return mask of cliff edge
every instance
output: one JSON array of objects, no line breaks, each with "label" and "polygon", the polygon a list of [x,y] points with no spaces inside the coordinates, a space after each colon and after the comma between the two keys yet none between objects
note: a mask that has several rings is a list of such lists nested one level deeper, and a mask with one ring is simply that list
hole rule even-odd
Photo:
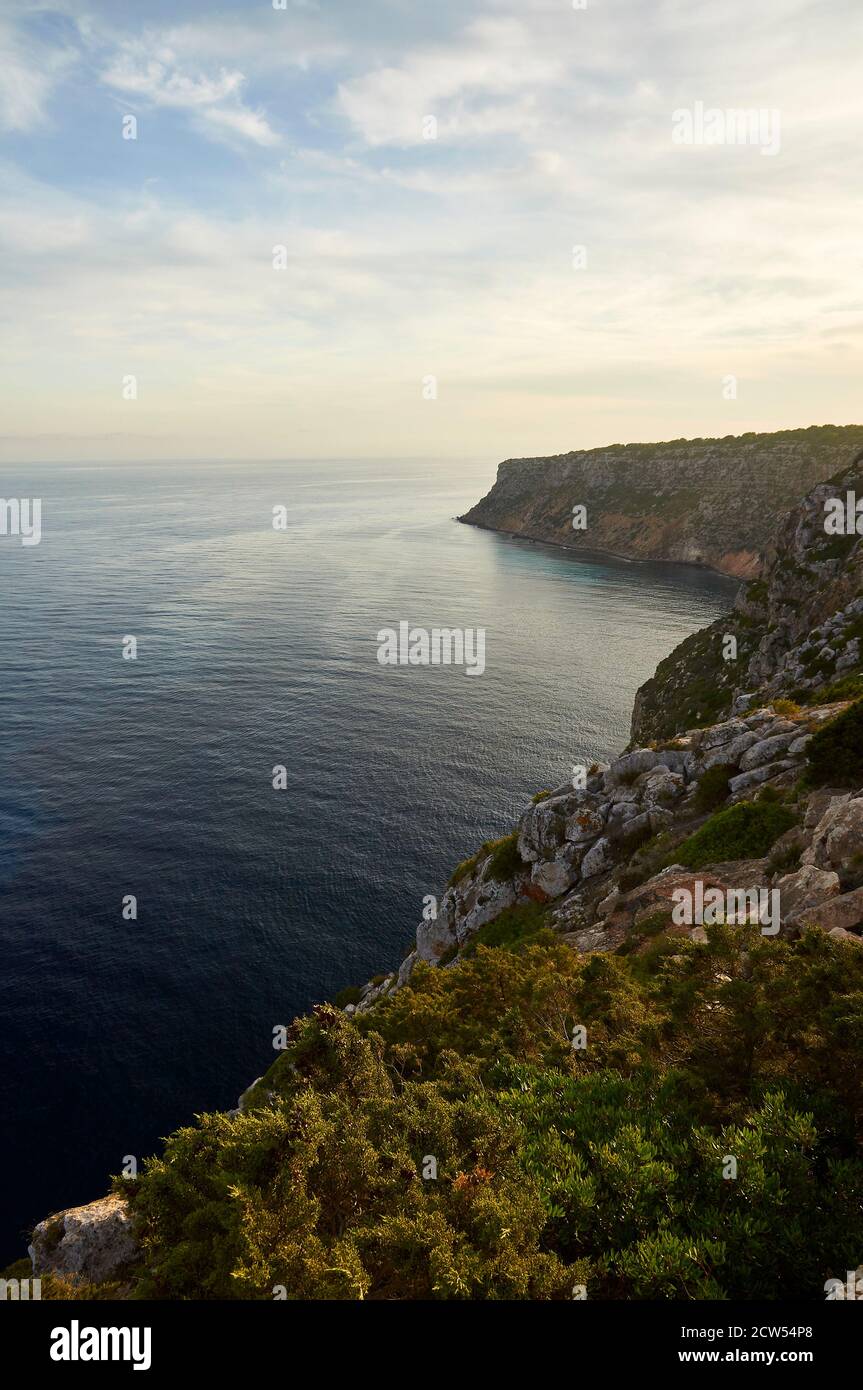
[{"label": "cliff edge", "polygon": [[[758,576],[782,515],[817,483],[833,475],[863,443],[863,426],[825,427],[649,444],[639,443],[576,451],[545,458],[511,459],[500,464],[493,489],[458,520],[470,525],[576,549],[611,552],[624,558],[701,564],[729,576],[748,580]],[[573,527],[573,507],[586,507],[586,523],[582,530]]]}]

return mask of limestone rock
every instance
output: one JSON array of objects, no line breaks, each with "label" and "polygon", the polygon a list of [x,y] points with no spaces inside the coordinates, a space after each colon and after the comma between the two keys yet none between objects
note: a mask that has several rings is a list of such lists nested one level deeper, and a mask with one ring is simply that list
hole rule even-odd
[{"label": "limestone rock", "polygon": [[35,1276],[51,1273],[81,1278],[97,1283],[118,1277],[130,1263],[137,1259],[139,1252],[126,1202],[121,1195],[111,1194],[89,1204],[65,1210],[39,1223],[34,1229],[29,1250]]},{"label": "limestone rock", "polygon": [[531,880],[551,899],[559,897],[567,891],[575,883],[579,876],[578,865],[563,858],[534,865],[531,874]]},{"label": "limestone rock", "polygon": [[786,875],[779,880],[776,886],[780,894],[780,910],[783,921],[840,893],[840,878],[835,872],[822,870],[811,864],[801,866],[796,872]]},{"label": "limestone rock", "polygon": [[863,796],[852,799],[840,796],[831,799],[815,829],[811,846],[802,856],[802,861],[825,869],[845,867],[854,857],[863,853]]},{"label": "limestone rock", "polygon": [[816,926],[829,933],[835,928],[841,928],[847,931],[863,927],[863,887],[848,893],[833,897],[822,902],[795,915],[791,923],[796,927]]},{"label": "limestone rock", "polygon": [[581,875],[584,880],[603,872],[612,865],[612,848],[610,840],[604,837],[596,842],[586,854],[581,866]]}]

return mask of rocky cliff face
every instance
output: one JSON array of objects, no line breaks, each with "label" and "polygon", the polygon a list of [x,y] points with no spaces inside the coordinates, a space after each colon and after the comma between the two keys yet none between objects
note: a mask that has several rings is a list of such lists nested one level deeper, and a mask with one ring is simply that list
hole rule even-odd
[{"label": "rocky cliff face", "polygon": [[818,484],[782,521],[775,542],[766,550],[764,576],[741,591],[733,612],[680,644],[658,667],[654,676],[636,694],[631,733],[636,743],[668,738],[687,726],[708,723],[731,711],[779,697],[810,703],[820,691],[832,687],[839,693],[863,693],[863,539],[852,526],[849,534],[833,534],[829,528],[837,506],[846,511],[849,497],[863,499],[863,453],[828,481]]},{"label": "rocky cliff face", "polygon": [[[656,444],[636,444],[573,452],[547,458],[513,459],[500,464],[494,488],[459,520],[469,524],[576,549],[610,552],[627,558],[697,563],[748,581],[759,574],[781,516],[817,483],[831,476],[863,443],[863,426],[828,427]],[[587,507],[585,529],[573,529],[573,507]]]},{"label": "rocky cliff face", "polygon": [[[445,966],[492,929],[510,934],[542,926],[560,933],[580,952],[623,948],[640,918],[667,909],[673,892],[698,880],[724,892],[780,891],[779,923],[784,932],[817,923],[863,944],[863,750],[859,750],[859,784],[849,790],[848,769],[837,765],[833,790],[807,783],[808,746],[819,730],[836,722],[863,693],[863,540],[852,521],[849,534],[833,535],[826,519],[841,512],[848,523],[855,498],[863,499],[863,452],[828,481],[816,485],[783,520],[773,543],[765,547],[765,576],[744,589],[733,613],[681,643],[637,694],[633,723],[633,747],[611,763],[584,769],[583,786],[569,783],[534,798],[509,839],[484,846],[453,875],[434,918],[419,923],[415,948],[398,970],[364,991],[356,1008],[363,1012],[406,983],[419,962]],[[719,835],[702,853],[690,843],[715,811],[744,807]]]}]

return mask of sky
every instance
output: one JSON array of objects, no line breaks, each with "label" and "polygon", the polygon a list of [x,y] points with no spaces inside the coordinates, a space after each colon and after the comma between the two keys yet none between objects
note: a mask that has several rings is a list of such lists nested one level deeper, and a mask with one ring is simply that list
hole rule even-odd
[{"label": "sky", "polygon": [[[0,461],[200,458],[519,457],[612,443],[863,421],[863,83],[863,4],[852,0],[389,0],[0,0]],[[760,112],[761,136],[735,138],[727,110]],[[693,135],[699,103],[714,136]]]}]

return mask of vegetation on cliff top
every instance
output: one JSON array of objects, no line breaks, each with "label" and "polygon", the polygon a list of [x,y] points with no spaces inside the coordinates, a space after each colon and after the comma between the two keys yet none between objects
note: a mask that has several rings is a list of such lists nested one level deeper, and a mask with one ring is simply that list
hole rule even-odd
[{"label": "vegetation on cliff top", "polygon": [[[175,1134],[137,1180],[117,1183],[129,1195],[145,1253],[133,1296],[189,1298],[317,1299],[566,1299],[582,1284],[590,1298],[819,1298],[826,1278],[856,1266],[863,1185],[863,952],[814,932],[795,942],[766,941],[748,928],[711,927],[707,946],[660,936],[643,955],[580,957],[556,940],[477,951],[445,971],[418,966],[410,985],[354,1022],[329,1005],[294,1023],[288,1047],[253,1093],[249,1113],[205,1116]],[[570,1046],[579,1025],[586,1029],[586,1048]],[[727,1155],[736,1158],[738,1176],[729,1179]]]}]

